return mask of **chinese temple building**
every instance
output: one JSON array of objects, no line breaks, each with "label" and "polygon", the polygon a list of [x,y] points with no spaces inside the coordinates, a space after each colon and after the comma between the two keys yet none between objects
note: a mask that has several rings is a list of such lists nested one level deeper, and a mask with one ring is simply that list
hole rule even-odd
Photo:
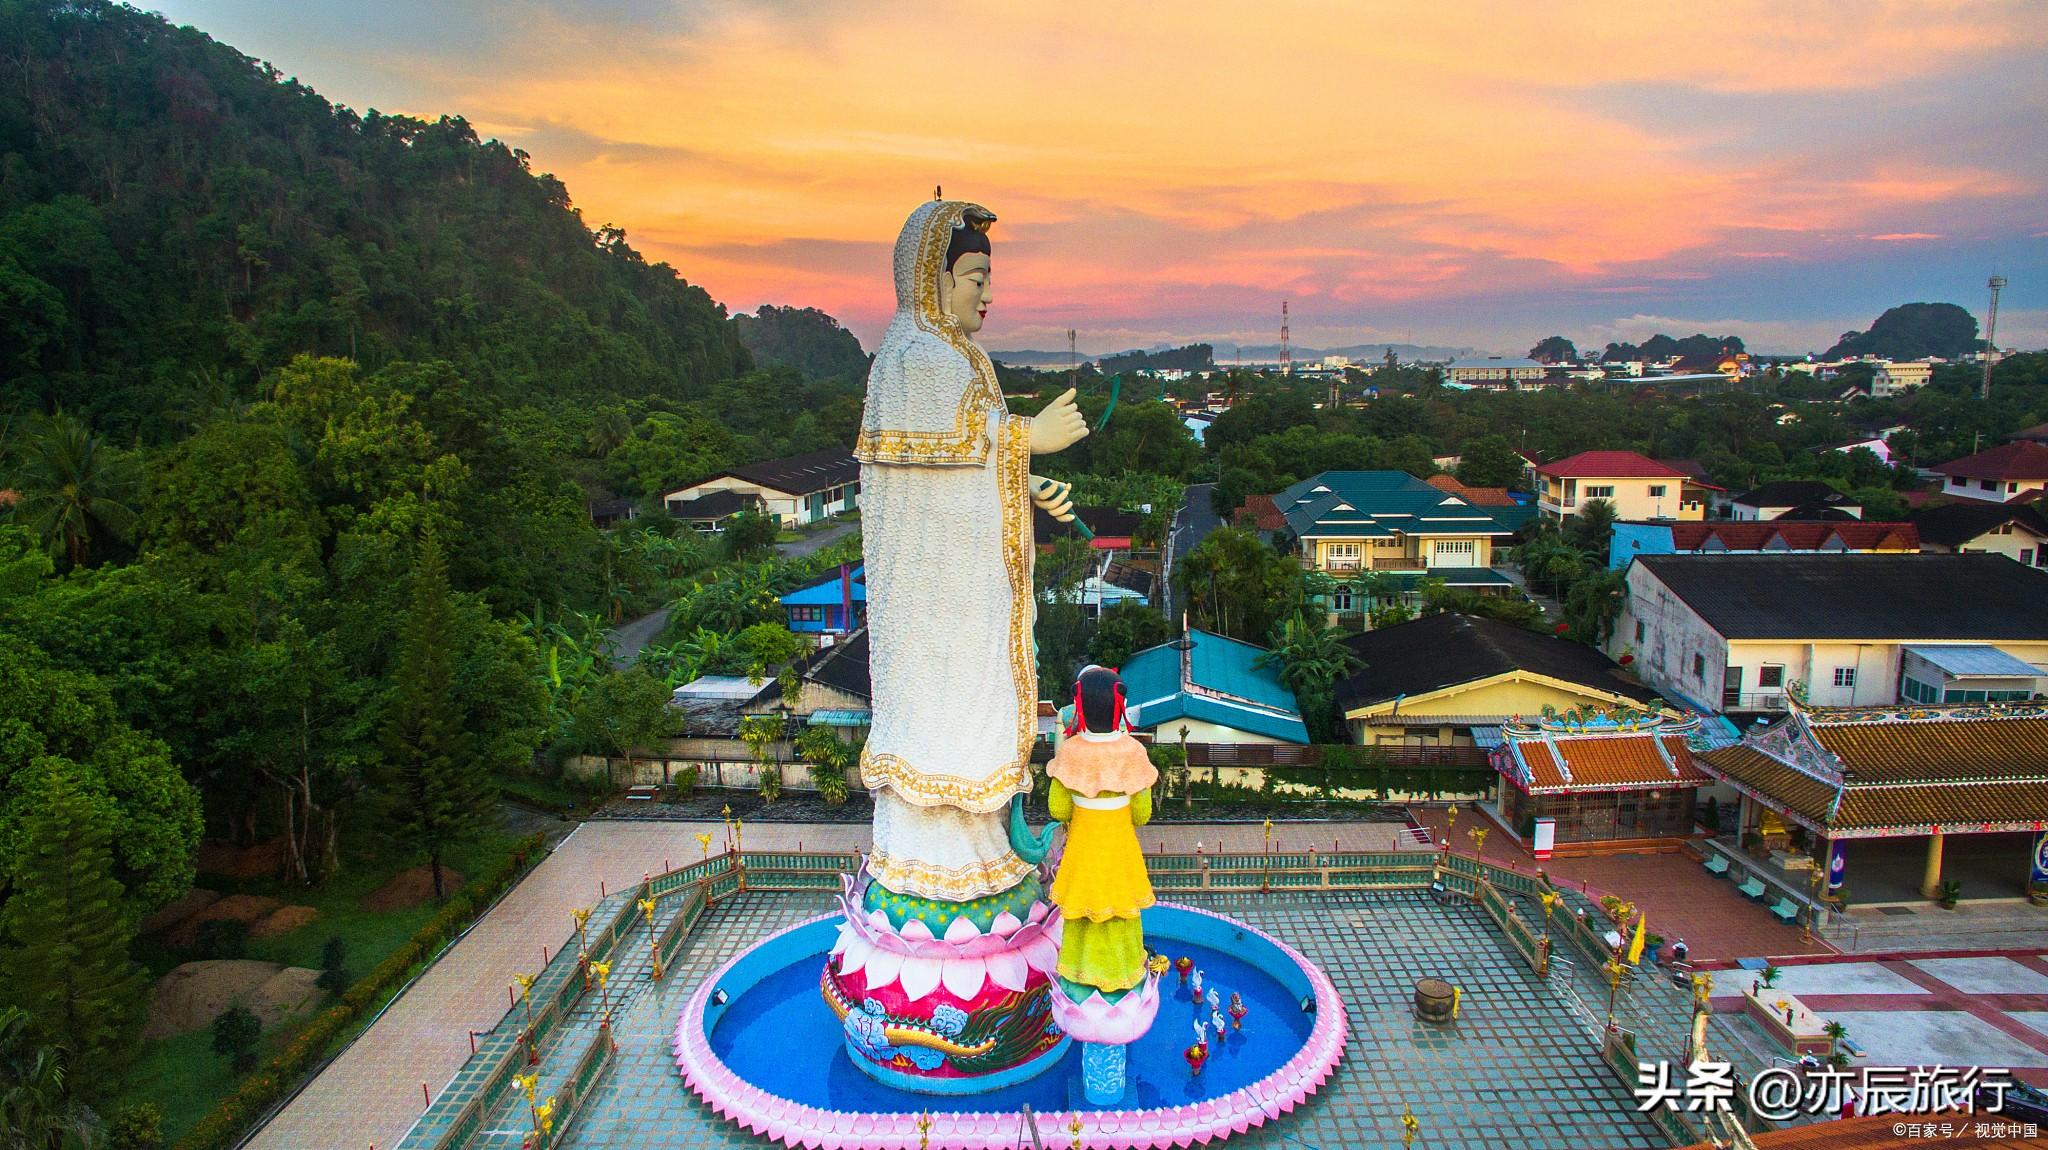
[{"label": "chinese temple building", "polygon": [[1693,831],[1696,791],[1714,782],[1694,761],[1695,744],[1702,738],[1699,718],[1674,719],[1656,713],[1628,710],[1555,712],[1549,709],[1534,721],[1517,716],[1501,727],[1501,740],[1489,759],[1506,784],[1499,789],[1498,812],[1502,822],[1520,838],[1537,844],[1539,858],[1550,848],[1537,824],[1550,820],[1556,846],[1684,837]]},{"label": "chinese temple building", "polygon": [[1962,898],[2010,898],[2032,893],[2048,898],[2048,703],[2038,702],[1826,708],[1805,707],[1793,697],[1787,719],[1734,745],[1701,754],[1702,767],[1740,792],[1743,845],[1760,850],[1803,850],[1817,862],[1825,858],[1831,892],[1853,880],[1858,904],[1941,897],[1945,882],[1956,881],[1951,893]]}]

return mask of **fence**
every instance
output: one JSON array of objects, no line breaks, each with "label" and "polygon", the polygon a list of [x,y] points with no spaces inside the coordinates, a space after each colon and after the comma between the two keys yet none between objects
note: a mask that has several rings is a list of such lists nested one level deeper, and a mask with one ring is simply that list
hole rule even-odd
[{"label": "fence", "polygon": [[[1522,918],[1508,894],[1537,898],[1555,891],[1543,877],[1449,851],[1310,851],[1305,852],[1145,854],[1150,882],[1160,892],[1328,892],[1429,889],[1434,882],[1479,904],[1540,978],[1548,974],[1552,943]],[[727,851],[648,878],[633,888],[612,894],[593,908],[587,933],[591,960],[605,961],[646,924],[636,904],[643,898],[674,902],[674,912],[652,943],[664,969],[672,964],[696,924],[718,903],[743,891],[816,892],[839,889],[841,875],[856,870],[863,861],[858,853]],[[402,1139],[399,1150],[462,1150],[481,1134],[486,1119],[506,1100],[514,1076],[530,1064],[528,1041],[536,1050],[557,1033],[586,994],[581,957],[573,940],[555,955],[500,1026],[478,1044],[477,1053]],[[611,1062],[615,1049],[609,1033],[601,1030],[582,1052],[557,1096],[556,1142]],[[1592,924],[1564,912],[1551,922],[1594,962],[1605,962],[1610,955]],[[1603,1045],[1602,1057],[1632,1089],[1635,1083],[1633,1036]],[[1652,1114],[1660,1129],[1670,1135],[1672,1119]]]}]

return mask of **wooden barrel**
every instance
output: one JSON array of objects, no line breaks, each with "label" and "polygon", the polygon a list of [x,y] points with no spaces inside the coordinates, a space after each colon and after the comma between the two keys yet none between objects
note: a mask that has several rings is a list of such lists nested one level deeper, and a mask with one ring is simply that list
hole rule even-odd
[{"label": "wooden barrel", "polygon": [[1454,992],[1450,984],[1440,979],[1427,978],[1417,981],[1414,996],[1414,1006],[1417,1018],[1427,1023],[1442,1024],[1451,1021]]}]

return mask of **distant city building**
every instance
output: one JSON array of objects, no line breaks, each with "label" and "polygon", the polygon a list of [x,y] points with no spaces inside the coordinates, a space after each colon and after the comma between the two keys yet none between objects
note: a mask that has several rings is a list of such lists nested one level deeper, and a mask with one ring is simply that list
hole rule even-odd
[{"label": "distant city building", "polygon": [[1547,366],[1533,359],[1490,357],[1453,360],[1443,368],[1443,382],[1453,387],[1488,390],[1517,390],[1532,385],[1540,385],[1547,371]]},{"label": "distant city building", "polygon": [[1801,511],[1826,510],[1861,519],[1862,506],[1823,481],[1813,480],[1782,480],[1772,482],[1734,496],[1730,501],[1730,518],[1739,521],[1766,521],[1784,517],[1801,518],[1810,516],[1792,514]]},{"label": "distant city building", "polygon": [[1932,361],[1881,362],[1872,378],[1871,393],[1874,398],[1886,398],[1920,387],[1929,382],[1934,365]]}]

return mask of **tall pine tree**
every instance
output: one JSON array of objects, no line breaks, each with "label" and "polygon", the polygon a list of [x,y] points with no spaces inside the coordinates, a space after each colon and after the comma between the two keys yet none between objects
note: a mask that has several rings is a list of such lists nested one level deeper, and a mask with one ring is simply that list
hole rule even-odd
[{"label": "tall pine tree", "polygon": [[419,544],[412,575],[411,602],[390,706],[382,734],[386,807],[397,835],[425,857],[431,867],[436,900],[444,898],[444,863],[448,850],[477,836],[485,824],[494,794],[494,781],[476,753],[464,723],[464,711],[456,690],[453,650],[457,638],[455,606],[449,589],[445,560],[437,537],[429,530]]},{"label": "tall pine tree", "polygon": [[112,830],[83,791],[74,766],[52,758],[36,780],[11,873],[13,891],[0,918],[0,1002],[26,1010],[36,1039],[62,1050],[73,1093],[88,1099],[108,1093],[138,1025],[147,983],[128,953],[136,927],[123,901],[124,887],[113,877]]}]

